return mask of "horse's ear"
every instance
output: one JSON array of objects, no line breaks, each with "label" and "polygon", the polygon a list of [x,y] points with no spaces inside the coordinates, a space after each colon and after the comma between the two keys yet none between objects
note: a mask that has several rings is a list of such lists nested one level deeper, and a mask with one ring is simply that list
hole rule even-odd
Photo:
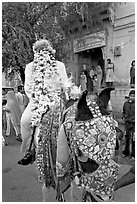
[{"label": "horse's ear", "polygon": [[88,92],[86,91],[84,91],[78,102],[77,107],[77,109],[75,119],[78,121],[83,121],[88,120],[93,118],[93,116],[88,106],[87,107],[86,97]]},{"label": "horse's ear", "polygon": [[85,107],[85,103],[87,105],[86,101],[86,97],[88,92],[86,89],[82,94],[78,102],[78,106],[76,106],[80,109],[84,104]]},{"label": "horse's ear", "polygon": [[111,91],[115,90],[115,88],[111,87],[107,87],[109,88],[106,88],[102,91],[101,92],[98,97],[98,100],[99,106],[107,109],[109,100],[110,100],[110,95]]}]

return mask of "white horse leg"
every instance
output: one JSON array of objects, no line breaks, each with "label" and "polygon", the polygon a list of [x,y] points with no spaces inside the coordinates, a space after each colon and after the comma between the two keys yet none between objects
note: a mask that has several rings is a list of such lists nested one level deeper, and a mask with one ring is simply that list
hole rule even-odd
[{"label": "white horse leg", "polygon": [[70,191],[71,189],[70,195],[71,193],[71,201],[69,202],[82,202],[82,199],[83,191],[80,187],[79,189],[78,187],[74,181],[73,180],[71,184],[71,188]]},{"label": "white horse leg", "polygon": [[73,192],[74,194],[73,189],[73,183],[71,183],[71,185],[69,189],[65,192],[64,193],[65,202],[73,202]]},{"label": "white horse leg", "polygon": [[50,188],[50,189],[45,186],[45,183],[43,183],[42,191],[43,195],[43,202],[56,202],[56,190],[51,187]]},{"label": "white horse leg", "polygon": [[[57,202],[56,198],[56,194],[57,194],[56,190],[52,188],[53,187],[48,188],[44,185],[46,184],[44,182],[42,188],[43,198],[43,202]],[[65,202],[73,202],[73,184],[71,184],[71,186],[64,194]]]}]

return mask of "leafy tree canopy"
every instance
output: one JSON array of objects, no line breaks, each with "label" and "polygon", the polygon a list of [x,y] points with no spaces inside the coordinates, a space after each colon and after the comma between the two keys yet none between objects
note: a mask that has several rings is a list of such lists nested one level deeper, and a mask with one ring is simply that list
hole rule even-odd
[{"label": "leafy tree canopy", "polygon": [[46,38],[50,40],[55,48],[57,52],[57,58],[61,60],[65,58],[64,46],[64,42],[68,41],[71,34],[75,29],[75,25],[79,25],[79,27],[86,25],[88,30],[88,27],[93,19],[92,12],[93,8],[93,4],[99,4],[94,2],[39,2],[3,2],[2,5],[2,63],[3,69],[2,71],[9,75],[14,75],[15,71],[19,73],[22,79],[23,83],[25,78],[24,73],[25,65],[33,60],[33,52],[32,47],[34,42],[38,39],[42,38]]}]

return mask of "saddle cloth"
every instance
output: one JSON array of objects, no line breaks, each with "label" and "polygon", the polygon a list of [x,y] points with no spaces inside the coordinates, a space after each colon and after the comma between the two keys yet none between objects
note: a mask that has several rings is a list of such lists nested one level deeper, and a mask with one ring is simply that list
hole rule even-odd
[{"label": "saddle cloth", "polygon": [[[115,154],[116,138],[115,121],[111,116],[107,115],[102,115],[98,106],[96,102],[91,101],[87,103],[94,118],[86,121],[75,121],[75,113],[77,108],[77,104],[75,104],[69,108],[68,112],[67,112],[64,124],[63,123],[66,136],[69,142],[69,146],[71,150],[77,157],[83,168],[85,164],[89,162],[89,167],[86,173],[86,166],[83,173],[80,169],[81,173],[80,176],[75,179],[76,183],[79,187],[83,188],[87,191],[105,198],[109,197],[113,194],[114,188],[114,183],[116,182],[119,171],[119,165],[113,160],[114,152]],[[57,173],[66,171],[58,168],[65,168],[64,165],[60,165],[58,160],[57,169]],[[96,163],[96,168],[92,169],[92,163],[90,166],[90,161]]]}]

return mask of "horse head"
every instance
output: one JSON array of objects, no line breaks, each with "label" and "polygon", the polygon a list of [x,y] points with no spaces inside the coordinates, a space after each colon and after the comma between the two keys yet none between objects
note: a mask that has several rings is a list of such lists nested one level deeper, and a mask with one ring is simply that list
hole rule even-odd
[{"label": "horse head", "polygon": [[[93,119],[93,116],[87,104],[87,100],[86,99],[88,95],[88,91],[84,91],[79,100],[77,106],[76,118],[77,122],[79,120],[83,121],[91,119]],[[90,96],[91,100],[96,102],[98,104],[100,111],[102,115],[107,115],[109,114],[107,110],[109,99],[110,101],[110,95],[111,91],[115,90],[115,88],[113,88],[109,87],[111,88],[106,88],[103,90],[101,92],[98,96],[94,94],[90,94]]]}]

